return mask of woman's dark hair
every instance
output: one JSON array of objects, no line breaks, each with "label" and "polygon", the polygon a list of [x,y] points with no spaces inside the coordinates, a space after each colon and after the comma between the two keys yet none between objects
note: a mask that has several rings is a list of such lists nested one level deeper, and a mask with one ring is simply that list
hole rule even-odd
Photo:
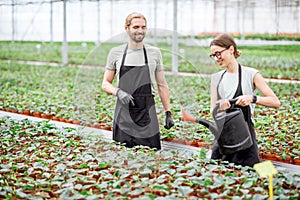
[{"label": "woman's dark hair", "polygon": [[233,46],[234,48],[234,54],[235,58],[237,58],[241,55],[241,51],[237,50],[237,46],[234,40],[230,35],[226,34],[222,34],[218,35],[212,42],[211,40],[210,47],[214,45],[226,48],[230,48],[228,47]]}]

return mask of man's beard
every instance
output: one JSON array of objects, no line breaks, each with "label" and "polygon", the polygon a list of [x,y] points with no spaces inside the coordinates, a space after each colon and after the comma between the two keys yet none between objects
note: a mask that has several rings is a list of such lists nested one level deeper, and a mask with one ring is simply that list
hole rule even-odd
[{"label": "man's beard", "polygon": [[142,42],[145,36],[145,34],[135,34],[137,35],[133,35],[132,39],[136,42],[139,43],[137,42]]}]

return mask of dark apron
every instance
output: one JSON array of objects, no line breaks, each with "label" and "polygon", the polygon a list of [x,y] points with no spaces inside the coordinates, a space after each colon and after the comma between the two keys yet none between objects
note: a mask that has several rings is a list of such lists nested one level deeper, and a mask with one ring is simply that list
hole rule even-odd
[{"label": "dark apron", "polygon": [[134,107],[132,104],[124,105],[118,99],[114,115],[113,132],[113,139],[123,144],[127,147],[131,147],[139,145],[148,146],[151,148],[161,149],[159,126],[155,106],[154,96],[152,95],[150,74],[149,69],[147,56],[145,47],[143,47],[145,65],[141,66],[128,66],[124,65],[128,47],[127,44],[124,51],[120,69],[119,79],[119,83],[118,87],[124,91],[132,95],[134,99]]},{"label": "dark apron", "polygon": [[[236,106],[236,107],[241,108],[244,115],[245,121],[247,122],[252,139],[253,143],[253,145],[247,149],[233,153],[233,154],[224,155],[220,153],[219,148],[217,141],[214,141],[214,145],[213,145],[211,158],[214,159],[221,159],[222,161],[226,161],[237,164],[237,165],[248,166],[253,167],[253,165],[259,162],[260,162],[258,154],[258,149],[255,132],[254,125],[251,119],[251,113],[250,106],[246,106],[244,107],[240,106]],[[239,81],[238,86],[233,98],[235,98],[241,95],[243,95],[241,83],[242,76],[241,67],[239,63]],[[218,89],[218,87],[226,71],[222,74],[222,75],[219,82],[217,86]],[[218,91],[217,89],[218,95],[218,99],[221,99]]]}]

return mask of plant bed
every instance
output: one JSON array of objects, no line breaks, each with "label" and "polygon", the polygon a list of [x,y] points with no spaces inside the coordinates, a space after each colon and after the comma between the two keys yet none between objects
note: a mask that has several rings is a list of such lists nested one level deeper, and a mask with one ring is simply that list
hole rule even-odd
[{"label": "plant bed", "polygon": [[[48,121],[34,122],[27,120],[16,121],[6,117],[0,119],[1,146],[0,151],[0,198],[11,199],[35,199],[39,198],[48,199],[115,199],[119,198],[126,199],[140,198],[151,199],[162,197],[169,199],[268,199],[268,180],[260,178],[252,168],[238,166],[228,163],[202,159],[190,153],[181,151],[156,151],[143,147],[129,149],[111,142],[103,140],[99,137],[89,136],[84,137],[74,129],[70,128],[59,129],[52,125]],[[278,169],[280,173],[274,176],[274,198],[299,199],[300,187],[299,175],[293,174]]]},{"label": "plant bed", "polygon": [[[103,75],[103,70],[96,68],[89,68],[91,69],[72,67],[56,67],[28,65],[13,63],[0,62],[0,83],[1,87],[0,100],[0,108],[6,111],[22,113],[32,115],[36,112],[39,113],[50,114],[53,120],[72,123],[75,122],[87,126],[97,126],[99,129],[99,123],[103,124],[102,128],[111,129],[112,125],[115,102],[115,97],[105,94],[100,88],[100,82]],[[300,118],[299,99],[299,84],[290,84],[270,83],[271,87],[279,97],[282,103],[281,108],[277,110],[257,105],[254,118],[260,154],[274,152],[280,156],[285,154],[290,155],[293,160],[290,163],[295,164],[294,160],[299,158],[300,154],[300,142],[298,120]],[[162,138],[175,138],[182,143],[201,146],[208,147],[212,143],[213,137],[211,133],[204,127],[198,124],[185,123],[180,120],[181,115],[180,106],[184,107],[196,116],[211,120],[209,104],[209,89],[210,79],[201,77],[190,77],[167,75],[166,78],[171,91],[171,110],[175,124],[174,128],[167,130],[163,128],[165,117],[163,107],[158,96],[154,96],[157,103],[157,112],[160,124]],[[293,140],[293,144],[288,142]]]},{"label": "plant bed", "polygon": [[[300,80],[300,75],[294,71],[299,72],[300,60],[299,45],[295,44],[296,45],[279,45],[239,46],[239,48],[243,53],[239,60],[243,64],[247,66],[254,67],[260,70],[263,76],[272,78],[285,79]],[[47,63],[54,62],[58,64],[61,63],[61,43],[34,42],[18,41],[11,42],[5,41],[0,41],[0,60],[8,60],[35,61]],[[218,71],[218,69],[209,57],[210,51],[208,45],[207,47],[199,46],[197,42],[193,45],[184,45],[184,43],[180,43],[179,46],[180,50],[184,52],[184,56],[180,53],[178,54],[179,62],[179,71],[184,72],[204,73],[209,74]],[[73,65],[80,65],[84,64],[89,65],[104,66],[109,50],[113,47],[119,45],[119,43],[108,43],[104,42],[97,46],[95,44],[88,42],[85,48],[82,46],[82,42],[71,42],[73,43],[68,43],[69,63]],[[157,43],[162,52],[166,71],[172,71],[172,48],[171,44],[163,43]],[[36,51],[36,44],[42,45],[40,53]],[[299,37],[299,34],[294,34],[290,38]],[[266,40],[269,37],[263,36],[258,36]]]},{"label": "plant bed", "polygon": [[[79,125],[81,124],[89,127],[96,128],[104,130],[112,131],[112,127],[103,123],[100,122],[92,124],[88,124],[81,122],[77,120],[60,118],[42,113],[33,113],[33,115],[31,116],[47,119],[51,119],[62,122]],[[259,153],[261,159],[263,159],[272,161],[276,161],[291,164],[300,165],[299,158],[300,157],[295,157],[295,158],[285,154],[281,155],[277,153],[269,151],[265,153],[261,149]],[[192,140],[182,139],[171,137],[163,137],[164,142],[165,141],[170,142],[187,145],[200,148],[212,149],[212,143],[202,139],[203,140]],[[9,111],[14,113],[18,113],[18,111]],[[20,112],[19,114],[25,114],[21,112]]]}]

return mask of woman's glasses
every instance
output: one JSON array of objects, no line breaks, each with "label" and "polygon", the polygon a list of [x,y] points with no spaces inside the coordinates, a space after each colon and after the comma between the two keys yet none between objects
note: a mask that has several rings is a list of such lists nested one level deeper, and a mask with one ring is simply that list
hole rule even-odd
[{"label": "woman's glasses", "polygon": [[220,59],[221,59],[222,56],[221,55],[222,52],[230,48],[226,48],[221,51],[217,51],[213,54],[210,55],[210,58],[214,60],[215,58]]}]

